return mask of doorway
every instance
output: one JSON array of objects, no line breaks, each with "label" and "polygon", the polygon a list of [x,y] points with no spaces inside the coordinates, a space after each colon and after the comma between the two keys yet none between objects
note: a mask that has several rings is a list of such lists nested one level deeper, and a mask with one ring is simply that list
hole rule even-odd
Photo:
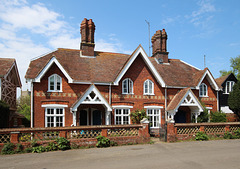
[{"label": "doorway", "polygon": [[80,110],[79,121],[79,125],[82,125],[80,126],[84,125],[88,125],[88,111],[86,110]]},{"label": "doorway", "polygon": [[99,110],[93,110],[92,113],[92,125],[102,125],[102,112]]}]

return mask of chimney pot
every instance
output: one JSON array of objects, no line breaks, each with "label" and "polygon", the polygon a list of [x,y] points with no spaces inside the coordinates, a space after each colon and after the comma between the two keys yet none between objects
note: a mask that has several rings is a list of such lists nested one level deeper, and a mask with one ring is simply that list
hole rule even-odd
[{"label": "chimney pot", "polygon": [[82,55],[87,56],[94,56],[94,49],[95,45],[94,41],[95,25],[93,21],[92,20],[92,19],[87,20],[85,17],[81,24],[80,30],[81,36],[81,42],[80,49],[82,53]]},{"label": "chimney pot", "polygon": [[160,58],[163,62],[164,63],[168,63],[168,57],[167,46],[166,48],[167,44],[167,34],[164,28],[161,32],[161,30],[156,31],[156,32],[153,36],[151,40],[152,42],[152,57],[156,57],[158,61]]}]

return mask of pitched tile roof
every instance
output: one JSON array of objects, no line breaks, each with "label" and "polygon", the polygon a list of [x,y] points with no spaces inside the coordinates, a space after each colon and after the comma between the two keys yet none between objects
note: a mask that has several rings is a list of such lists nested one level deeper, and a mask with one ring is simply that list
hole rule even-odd
[{"label": "pitched tile roof", "polygon": [[216,82],[220,89],[221,87],[222,89],[222,85],[227,78],[228,78],[229,74],[228,75],[222,76],[214,80],[216,81]]},{"label": "pitched tile roof", "polygon": [[105,52],[95,52],[97,58],[80,57],[80,50],[66,49],[61,48],[53,52],[46,55],[35,60],[31,61],[25,77],[28,79],[32,79],[36,77],[41,71],[52,57],[55,56],[56,58],[74,81],[89,82],[113,82],[115,78],[121,70],[131,55],[124,54]]},{"label": "pitched tile roof", "polygon": [[0,58],[0,77],[2,77],[8,73],[15,61],[15,59],[9,58]]},{"label": "pitched tile roof", "polygon": [[[47,64],[54,55],[58,61],[69,75],[75,82],[88,82],[95,83],[99,82],[104,83],[114,82],[114,81],[127,63],[131,56],[131,55],[115,53],[105,52],[95,52],[96,56],[95,58],[84,57],[80,57],[80,50],[66,49],[61,48],[57,50],[42,57],[32,60],[27,71],[25,78],[29,79],[33,79],[37,77],[42,70]],[[169,59],[169,64],[158,64],[155,58],[151,57],[148,57],[151,62],[156,69],[157,70],[167,86],[186,87],[196,87],[203,76],[207,69],[201,70],[189,65],[178,59]]]},{"label": "pitched tile roof", "polygon": [[158,64],[155,58],[149,58],[163,79],[167,86],[187,87],[195,87],[198,83],[202,77],[205,71],[197,69],[185,63],[180,60],[176,59],[169,59],[169,64]]},{"label": "pitched tile roof", "polygon": [[183,98],[188,91],[188,90],[192,90],[189,88],[185,88],[181,90],[176,94],[167,107],[168,112],[170,110],[175,110],[180,103]]}]

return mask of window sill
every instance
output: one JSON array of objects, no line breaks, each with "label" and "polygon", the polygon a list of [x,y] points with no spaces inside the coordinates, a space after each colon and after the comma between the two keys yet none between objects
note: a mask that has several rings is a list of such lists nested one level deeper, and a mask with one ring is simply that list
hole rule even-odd
[{"label": "window sill", "polygon": [[208,98],[210,96],[200,96],[198,97],[204,98]]},{"label": "window sill", "polygon": [[149,96],[155,96],[155,94],[144,94],[142,95]]},{"label": "window sill", "polygon": [[122,95],[134,95],[134,93],[122,93]]},{"label": "window sill", "polygon": [[49,90],[46,92],[52,92],[59,93],[64,92],[62,90],[58,91],[53,91]]}]

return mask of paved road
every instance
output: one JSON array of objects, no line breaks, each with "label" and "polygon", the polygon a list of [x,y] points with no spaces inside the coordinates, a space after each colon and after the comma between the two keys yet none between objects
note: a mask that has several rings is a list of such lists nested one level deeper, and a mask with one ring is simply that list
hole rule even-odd
[{"label": "paved road", "polygon": [[0,155],[0,168],[3,169],[56,169],[70,169],[74,168],[89,169],[95,168],[102,169],[135,169],[133,168],[142,169],[150,168],[173,169],[211,169],[215,168],[220,169],[240,169],[240,140],[221,140],[219,141],[195,142],[163,143],[156,143],[152,145],[137,145],[117,147],[98,149],[99,148],[86,149],[52,152],[37,154],[4,155],[6,156]]}]

